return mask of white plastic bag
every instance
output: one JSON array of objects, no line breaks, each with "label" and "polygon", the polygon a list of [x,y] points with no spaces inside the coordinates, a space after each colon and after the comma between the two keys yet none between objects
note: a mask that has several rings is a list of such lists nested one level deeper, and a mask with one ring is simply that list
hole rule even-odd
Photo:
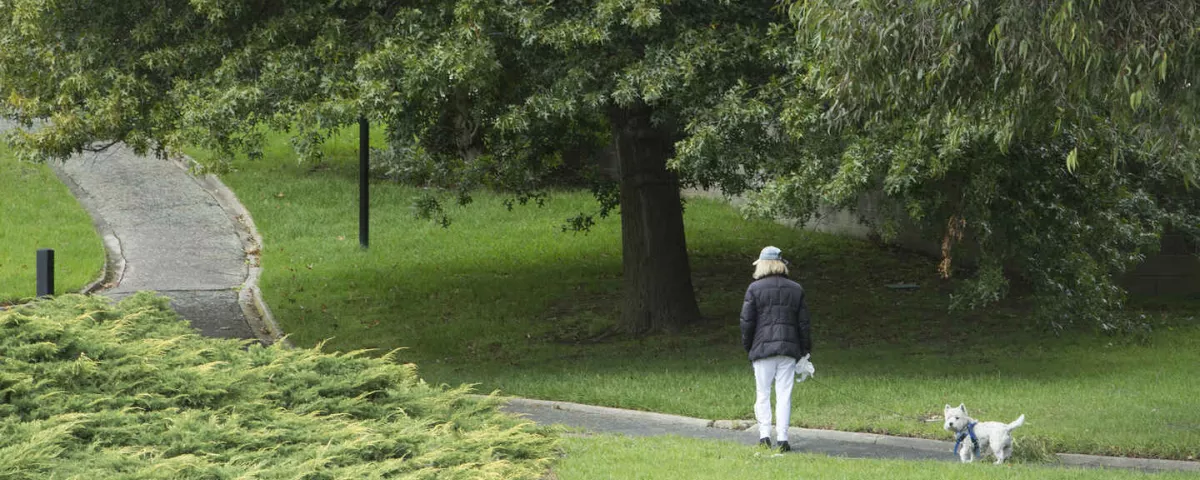
[{"label": "white plastic bag", "polygon": [[795,370],[796,376],[796,382],[799,383],[804,381],[815,374],[815,369],[810,360],[810,354],[807,354],[797,361]]}]

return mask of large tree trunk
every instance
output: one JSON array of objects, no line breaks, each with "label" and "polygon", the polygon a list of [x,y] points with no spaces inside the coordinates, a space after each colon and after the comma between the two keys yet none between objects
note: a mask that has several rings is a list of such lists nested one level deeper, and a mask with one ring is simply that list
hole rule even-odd
[{"label": "large tree trunk", "polygon": [[684,230],[682,206],[677,175],[667,169],[666,161],[673,155],[672,135],[651,124],[650,107],[639,105],[631,108],[613,108],[610,113],[620,170],[620,207],[622,231],[624,300],[622,318],[624,324],[630,331],[673,330],[697,320],[700,316],[693,288]]}]

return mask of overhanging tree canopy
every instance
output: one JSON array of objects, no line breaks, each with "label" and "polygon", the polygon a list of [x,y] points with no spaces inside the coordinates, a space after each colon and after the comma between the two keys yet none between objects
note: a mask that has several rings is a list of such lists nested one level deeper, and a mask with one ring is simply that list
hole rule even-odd
[{"label": "overhanging tree canopy", "polygon": [[883,194],[904,218],[917,221],[942,240],[944,275],[952,271],[950,260],[964,243],[974,251],[981,269],[957,296],[963,304],[984,305],[1006,295],[1012,276],[1025,277],[1057,324],[1091,317],[1111,326],[1105,311],[1122,303],[1123,294],[1113,277],[1157,248],[1158,237],[1169,226],[1200,239],[1200,163],[1200,96],[1197,92],[1200,7],[1190,2],[1055,1],[797,0],[788,5],[798,35],[791,51],[805,54],[791,63],[802,86],[774,85],[778,93],[746,90],[726,103],[726,112],[693,127],[698,134],[685,141],[681,165],[701,171],[726,145],[705,139],[704,132],[739,129],[773,141],[770,145],[799,147],[800,154],[758,160],[742,156],[737,165],[768,173],[756,205],[768,213],[808,218],[821,203],[852,206],[863,193]]},{"label": "overhanging tree canopy", "polygon": [[295,144],[308,156],[330,131],[363,116],[387,125],[393,146],[413,144],[436,156],[465,187],[483,184],[506,186],[524,194],[561,159],[560,152],[568,141],[591,147],[612,140],[623,173],[619,182],[624,252],[626,324],[633,330],[672,328],[698,319],[683,229],[678,176],[666,166],[692,117],[737,85],[762,83],[781,69],[763,56],[764,45],[777,40],[782,16],[773,2],[611,0],[558,2],[448,1],[412,5],[372,0],[111,2],[83,5],[17,0],[0,4],[0,19],[13,26],[0,34],[0,93],[8,114],[24,121],[49,119],[48,127],[17,139],[28,151],[62,159],[96,141],[126,141],[136,149],[168,150],[189,142],[232,154],[257,151],[263,124],[279,129],[296,128]]},{"label": "overhanging tree canopy", "polygon": [[463,188],[490,184],[529,194],[568,148],[592,149],[613,140],[620,163],[627,325],[634,330],[676,327],[697,317],[678,198],[679,184],[719,185],[728,192],[759,191],[753,206],[769,215],[805,218],[822,205],[850,206],[863,194],[882,193],[904,217],[917,221],[943,242],[945,274],[964,243],[972,246],[981,266],[958,298],[979,306],[1004,296],[1016,271],[1056,310],[1056,323],[1102,314],[1123,299],[1112,275],[1142,259],[1168,225],[1200,237],[1195,76],[1197,8],[1187,2],[995,2],[810,0],[781,5],[773,2],[610,0],[544,3],[483,0],[410,5],[371,0],[112,2],[87,4],[13,0],[1,4],[0,109],[21,121],[49,119],[49,127],[17,139],[29,151],[62,159],[96,141],[123,140],[137,148],[166,150],[190,142],[231,154],[256,151],[262,125],[294,130],[297,150],[311,157],[326,134],[363,116],[387,125],[394,152],[429,154]]}]

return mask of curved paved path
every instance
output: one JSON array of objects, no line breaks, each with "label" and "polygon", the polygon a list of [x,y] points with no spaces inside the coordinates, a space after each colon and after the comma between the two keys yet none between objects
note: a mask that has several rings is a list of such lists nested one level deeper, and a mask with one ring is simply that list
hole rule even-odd
[{"label": "curved paved path", "polygon": [[[84,154],[51,166],[91,215],[108,251],[108,271],[103,283],[92,290],[114,299],[120,299],[139,291],[154,291],[170,298],[171,306],[204,335],[213,337],[270,340],[264,328],[251,328],[261,324],[253,308],[244,308],[245,300],[239,301],[239,293],[246,286],[250,271],[247,245],[255,241],[252,236],[220,203],[210,187],[192,175],[179,163],[136,154],[122,144],[102,152]],[[12,123],[0,119],[0,132],[14,128]]]},{"label": "curved paved path", "polygon": [[[754,445],[759,433],[753,422],[742,420],[711,420],[648,412],[584,405],[567,402],[505,397],[502,409],[540,424],[561,425],[596,432],[635,436],[673,435]],[[958,461],[952,451],[953,442],[861,433],[791,427],[789,431],[790,443],[794,451],[852,458],[859,458]],[[1073,454],[1058,454],[1056,463],[1043,464],[1049,466],[1123,469],[1157,472],[1161,471],[1200,472],[1200,462],[1113,457]]]},{"label": "curved paved path", "polygon": [[[633,436],[651,436],[670,435],[755,445],[758,441],[758,427],[747,421],[732,421],[718,422],[681,416],[531,399],[512,398],[502,407],[504,411],[524,417],[536,423],[550,425],[555,424],[584,429],[588,431]],[[792,427],[789,431],[789,443],[795,452],[813,453],[854,458],[877,458],[954,461],[952,443],[842,432],[803,429]]]},{"label": "curved paved path", "polygon": [[177,162],[136,155],[122,144],[103,152],[82,155],[53,167],[100,225],[117,267],[103,294],[116,299],[144,290],[158,292],[170,298],[172,307],[205,335],[228,338],[256,338],[238,301],[238,292],[248,275],[247,259],[237,224],[215,199]]}]

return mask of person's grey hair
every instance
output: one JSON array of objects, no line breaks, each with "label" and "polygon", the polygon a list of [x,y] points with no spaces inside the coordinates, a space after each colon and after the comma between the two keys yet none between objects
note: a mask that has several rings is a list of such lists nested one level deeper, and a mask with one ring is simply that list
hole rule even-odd
[{"label": "person's grey hair", "polygon": [[786,263],[780,260],[758,260],[755,265],[755,271],[752,278],[756,280],[771,275],[788,275],[788,268]]}]

